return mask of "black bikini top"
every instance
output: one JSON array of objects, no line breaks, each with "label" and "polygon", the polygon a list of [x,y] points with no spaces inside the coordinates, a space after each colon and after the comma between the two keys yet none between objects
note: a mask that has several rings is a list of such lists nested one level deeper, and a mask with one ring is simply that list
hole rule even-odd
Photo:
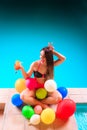
[{"label": "black bikini top", "polygon": [[38,71],[34,71],[34,77],[40,78],[43,77],[43,79],[46,75],[47,74],[42,74],[39,72]]},{"label": "black bikini top", "polygon": [[34,77],[41,78],[43,77],[44,79],[46,76],[46,74],[41,74],[38,70],[39,70],[40,66],[40,63],[39,65],[37,71],[33,71],[34,75]]}]

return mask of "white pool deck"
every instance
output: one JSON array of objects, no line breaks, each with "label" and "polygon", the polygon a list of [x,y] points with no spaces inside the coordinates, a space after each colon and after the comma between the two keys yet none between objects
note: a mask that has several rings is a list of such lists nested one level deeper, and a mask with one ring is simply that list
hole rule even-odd
[{"label": "white pool deck", "polygon": [[[54,122],[55,123],[53,123],[49,125],[43,124],[42,122],[39,124],[35,126],[33,125],[28,125],[28,120],[24,118],[22,114],[21,115],[21,110],[20,110],[16,107],[12,105],[11,100],[12,95],[16,93],[17,93],[15,89],[13,88],[10,89],[10,88],[5,89],[1,88],[0,89],[0,130],[18,130],[16,129],[21,130],[32,130],[30,129],[35,130],[78,130],[78,128],[75,117],[73,114],[68,120],[64,121],[57,118]],[[87,103],[87,88],[68,88],[68,97],[77,103]]]}]

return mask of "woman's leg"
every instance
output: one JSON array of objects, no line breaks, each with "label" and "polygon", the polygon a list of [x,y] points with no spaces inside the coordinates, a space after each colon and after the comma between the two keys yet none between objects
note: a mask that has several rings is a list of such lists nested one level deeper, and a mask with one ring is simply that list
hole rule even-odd
[{"label": "woman's leg", "polygon": [[20,94],[20,98],[24,101],[23,102],[29,105],[36,106],[34,105],[39,105],[43,108],[47,108],[48,106],[40,101],[36,99],[35,98],[35,90],[30,90],[27,88]]},{"label": "woman's leg", "polygon": [[58,102],[62,100],[62,96],[57,90],[51,93],[48,93],[48,97],[42,100],[41,102],[49,105],[53,104],[57,104]]}]

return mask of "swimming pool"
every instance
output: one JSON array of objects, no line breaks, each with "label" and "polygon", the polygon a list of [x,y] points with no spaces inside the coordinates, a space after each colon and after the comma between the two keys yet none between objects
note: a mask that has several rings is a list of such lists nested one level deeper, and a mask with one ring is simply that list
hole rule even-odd
[{"label": "swimming pool", "polygon": [[76,106],[76,110],[75,115],[78,126],[78,130],[86,130],[87,128],[87,103],[77,103]]}]

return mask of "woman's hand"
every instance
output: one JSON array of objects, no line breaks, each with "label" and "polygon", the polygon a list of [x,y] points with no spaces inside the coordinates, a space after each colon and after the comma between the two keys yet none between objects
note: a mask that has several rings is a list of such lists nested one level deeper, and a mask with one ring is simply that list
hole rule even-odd
[{"label": "woman's hand", "polygon": [[53,44],[49,42],[48,45],[49,49],[53,51],[54,49],[53,45],[51,45]]}]

